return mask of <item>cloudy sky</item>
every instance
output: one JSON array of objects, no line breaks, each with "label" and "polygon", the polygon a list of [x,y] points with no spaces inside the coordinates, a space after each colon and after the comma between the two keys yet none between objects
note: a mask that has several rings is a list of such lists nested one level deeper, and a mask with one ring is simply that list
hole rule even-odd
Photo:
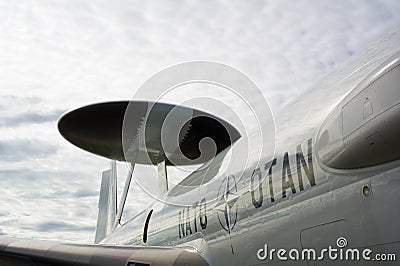
[{"label": "cloudy sky", "polygon": [[[147,78],[170,65],[193,60],[211,60],[231,65],[252,78],[262,91],[276,114],[290,100],[297,96],[352,55],[374,41],[400,26],[400,1],[357,1],[118,1],[12,1],[0,0],[0,234],[21,237],[87,242],[93,242],[97,215],[97,205],[101,171],[108,167],[107,160],[80,150],[64,140],[57,131],[57,119],[66,111],[88,104],[102,101],[130,99],[136,90]],[[130,199],[130,215],[145,207],[151,199],[145,196]],[[122,175],[127,169],[120,165]]]}]

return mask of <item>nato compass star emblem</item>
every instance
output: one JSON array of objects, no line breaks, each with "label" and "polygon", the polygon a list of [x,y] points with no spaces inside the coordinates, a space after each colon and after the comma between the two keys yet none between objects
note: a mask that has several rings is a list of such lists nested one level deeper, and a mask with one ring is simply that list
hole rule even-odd
[{"label": "nato compass star emblem", "polygon": [[217,211],[218,219],[222,228],[230,234],[236,224],[238,207],[236,203],[237,203],[239,196],[237,193],[237,188],[236,181],[233,175],[230,175],[223,180],[220,186],[218,193],[218,200],[215,207]]}]

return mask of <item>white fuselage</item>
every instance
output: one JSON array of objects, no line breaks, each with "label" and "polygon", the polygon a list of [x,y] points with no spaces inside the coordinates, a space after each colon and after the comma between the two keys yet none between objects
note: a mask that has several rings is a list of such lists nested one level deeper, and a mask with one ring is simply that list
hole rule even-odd
[{"label": "white fuselage", "polygon": [[[264,156],[260,162],[250,162],[240,179],[237,175],[240,171],[233,166],[217,174],[221,181],[210,186],[205,190],[198,189],[192,201],[193,205],[188,207],[167,205],[157,202],[104,239],[101,243],[127,245],[142,245],[143,226],[150,209],[154,210],[149,224],[147,245],[164,246],[188,245],[197,248],[211,265],[255,265],[272,262],[260,260],[256,253],[267,244],[269,248],[278,248],[292,249],[313,248],[318,249],[336,246],[336,240],[340,237],[346,237],[349,247],[358,248],[370,247],[375,252],[399,251],[400,247],[400,209],[396,206],[400,199],[400,162],[394,161],[363,169],[335,171],[323,165],[317,156],[316,145],[321,125],[338,104],[367,76],[399,51],[400,36],[398,32],[346,62],[345,66],[328,76],[313,88],[290,103],[275,117],[276,131],[276,152]],[[227,182],[234,182],[237,187],[232,187],[230,195],[223,189]],[[296,265],[309,265],[304,261],[295,261]],[[282,262],[275,257],[274,261],[282,265],[290,262]],[[224,201],[208,201],[216,196]],[[233,145],[241,145],[240,140]]]}]

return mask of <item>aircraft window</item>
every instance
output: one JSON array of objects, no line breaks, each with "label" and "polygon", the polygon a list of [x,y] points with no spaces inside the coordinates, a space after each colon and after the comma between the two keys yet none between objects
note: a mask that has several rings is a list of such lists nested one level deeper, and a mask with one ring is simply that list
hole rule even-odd
[{"label": "aircraft window", "polygon": [[142,240],[144,245],[147,245],[148,239],[148,228],[150,219],[153,212],[153,210],[151,210],[147,216],[144,227],[143,234],[143,238]]}]

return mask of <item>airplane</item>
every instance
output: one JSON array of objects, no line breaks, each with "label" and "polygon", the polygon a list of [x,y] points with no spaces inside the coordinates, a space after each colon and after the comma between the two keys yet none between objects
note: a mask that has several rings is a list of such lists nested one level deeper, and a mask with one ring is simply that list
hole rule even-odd
[{"label": "airplane", "polygon": [[[276,135],[274,153],[264,154],[259,164],[250,161],[245,169],[237,169],[233,163],[226,168],[222,167],[229,152],[243,141],[238,130],[228,122],[216,116],[188,107],[157,102],[135,101],[106,102],[81,107],[62,116],[58,124],[59,132],[70,142],[82,149],[111,159],[111,169],[103,172],[99,200],[99,211],[94,245],[66,244],[47,241],[0,237],[0,265],[117,265],[132,266],[167,265],[397,265],[400,246],[400,180],[400,30],[397,30],[358,54],[353,55],[342,67],[327,76],[314,87],[292,101],[275,116]],[[158,170],[158,185],[165,199],[183,198],[190,193],[191,205],[182,206],[155,200],[149,207],[121,225],[121,219],[135,164],[155,165]],[[167,159],[160,141],[162,123],[171,111],[195,114],[188,122],[188,129],[179,138],[180,152],[171,151]],[[140,139],[143,119],[147,119],[146,139],[126,156],[122,131],[124,116],[129,105],[135,113],[130,141]],[[206,165],[188,176],[175,187],[168,189],[167,166],[190,164],[183,157]],[[116,161],[127,161],[131,166],[120,201],[117,207],[116,176]],[[216,146],[214,155],[206,153],[199,161],[198,143],[205,137],[212,138]],[[199,184],[199,180],[209,185],[204,191]]]}]

